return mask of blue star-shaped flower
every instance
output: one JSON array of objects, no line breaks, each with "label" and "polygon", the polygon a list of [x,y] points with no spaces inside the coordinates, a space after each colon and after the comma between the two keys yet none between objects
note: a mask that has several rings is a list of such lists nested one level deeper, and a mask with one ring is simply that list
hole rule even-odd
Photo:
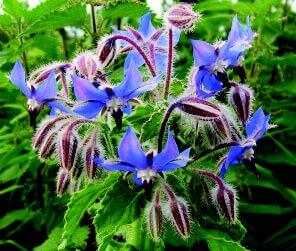
[{"label": "blue star-shaped flower", "polygon": [[226,70],[230,67],[236,66],[240,64],[245,50],[251,47],[251,43],[254,37],[254,34],[251,29],[248,16],[247,19],[247,23],[246,27],[241,25],[236,16],[232,20],[232,26],[227,41],[218,43],[216,47],[206,42],[197,40],[192,40],[194,60],[194,64],[197,69],[197,73],[195,75],[196,93],[199,98],[206,99],[215,96],[217,92],[222,90],[222,76],[226,74]]},{"label": "blue star-shaped flower", "polygon": [[[166,72],[167,62],[167,54],[168,38],[163,29],[155,29],[151,22],[151,13],[149,12],[140,18],[138,30],[133,29],[128,27],[126,31],[117,31],[121,34],[126,35],[136,41],[144,50],[149,56],[152,60],[153,65],[157,68],[157,72],[164,73]],[[125,70],[128,67],[130,60],[133,60],[138,67],[142,66],[144,63],[142,56],[133,48],[129,53],[126,59],[125,66]],[[173,35],[173,47],[177,44],[179,40],[180,32],[179,30],[174,30]],[[127,43],[123,41],[122,45],[127,45]]]},{"label": "blue star-shaped flower", "polygon": [[252,161],[254,157],[253,155],[254,153],[253,147],[255,146],[257,141],[263,136],[268,129],[269,125],[270,115],[265,115],[261,107],[253,114],[246,124],[246,138],[244,142],[240,145],[231,147],[226,157],[221,164],[221,176],[224,177],[226,172],[230,165],[234,165],[240,163],[244,161]]},{"label": "blue star-shaped flower", "polygon": [[16,61],[14,66],[10,75],[10,79],[13,84],[17,86],[28,99],[28,108],[29,112],[33,113],[33,112],[38,114],[43,105],[46,105],[52,108],[52,113],[57,109],[63,112],[69,112],[67,108],[59,101],[57,99],[57,84],[54,72],[51,72],[47,78],[36,88],[32,86],[27,85],[25,74],[25,72],[20,62],[21,61]]},{"label": "blue star-shaped flower", "polygon": [[115,119],[118,128],[121,128],[121,121],[123,113],[129,114],[131,111],[131,107],[129,102],[146,92],[156,88],[161,77],[159,76],[154,78],[150,81],[143,83],[141,75],[133,61],[130,61],[129,67],[121,84],[117,86],[103,86],[98,89],[96,88],[88,81],[75,75],[72,76],[74,91],[76,98],[83,103],[73,108],[73,112],[90,119],[96,117],[103,108],[110,112]]},{"label": "blue star-shaped flower", "polygon": [[156,179],[158,174],[164,172],[177,169],[178,168],[186,166],[189,160],[190,147],[181,153],[180,154],[176,143],[169,130],[168,137],[165,149],[161,152],[155,155],[154,151],[149,151],[145,154],[143,151],[139,141],[134,133],[129,126],[126,132],[121,141],[118,151],[119,160],[108,160],[104,161],[101,159],[96,159],[94,160],[104,168],[111,171],[115,171],[117,170],[121,171],[130,172],[134,174],[134,179],[135,183],[139,185],[143,185],[148,184],[152,182]]},{"label": "blue star-shaped flower", "polygon": [[251,47],[251,44],[256,34],[252,31],[249,20],[249,17],[246,18],[246,26],[243,26],[239,21],[237,17],[238,16],[235,16],[232,21],[232,25],[230,33],[229,32],[227,43],[226,41],[228,53],[228,59],[230,66],[234,66],[239,64],[242,58],[245,51]]}]

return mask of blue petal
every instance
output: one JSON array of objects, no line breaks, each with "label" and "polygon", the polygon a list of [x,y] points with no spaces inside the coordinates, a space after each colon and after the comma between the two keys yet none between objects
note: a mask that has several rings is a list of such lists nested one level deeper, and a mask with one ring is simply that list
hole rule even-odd
[{"label": "blue petal", "polygon": [[105,91],[101,90],[98,89],[93,86],[93,84],[86,80],[75,75],[72,75],[72,81],[76,98],[81,101],[87,101],[91,100],[95,101],[99,101],[103,103],[104,103],[109,99],[108,96]]},{"label": "blue petal", "polygon": [[171,161],[175,159],[179,154],[178,146],[177,145],[169,129],[168,131],[168,136],[166,145],[164,150],[157,155],[153,158],[153,166],[155,170],[162,170],[162,167],[169,163]]},{"label": "blue petal", "polygon": [[199,70],[195,77],[196,89],[196,96],[202,99],[207,99],[216,95],[216,92],[222,90],[222,87],[220,82],[216,80],[215,75],[206,70]]},{"label": "blue petal", "polygon": [[149,12],[140,18],[138,31],[142,36],[145,39],[149,38],[151,34],[155,31],[155,29],[152,24],[151,21],[151,12]]},{"label": "blue petal", "polygon": [[256,140],[256,141],[262,137],[267,130],[269,125],[270,114],[266,116],[263,111],[262,107],[260,107],[247,122],[246,127],[247,138],[252,138]]},{"label": "blue petal", "polygon": [[214,46],[206,42],[198,40],[191,40],[192,45],[193,47],[194,63],[196,67],[205,66],[209,66],[211,65],[216,61],[217,57]]},{"label": "blue petal", "polygon": [[172,161],[163,166],[159,169],[156,171],[165,171],[176,170],[174,169],[180,168],[186,166],[190,159],[189,156],[191,148],[189,148],[187,149],[181,153]]},{"label": "blue petal", "polygon": [[167,70],[167,55],[166,53],[158,52],[156,50],[155,55],[155,60],[157,71],[161,73],[165,74]]},{"label": "blue petal", "polygon": [[119,171],[134,172],[134,167],[130,165],[127,163],[120,161],[112,160],[102,161],[102,159],[98,158],[94,158],[94,162],[96,163],[105,169],[111,171]]},{"label": "blue petal", "polygon": [[147,159],[136,136],[132,130],[129,126],[125,134],[122,139],[118,149],[118,155],[121,160],[136,167],[137,168],[142,169],[147,167]]},{"label": "blue petal", "polygon": [[79,106],[74,107],[73,112],[78,114],[86,118],[91,119],[97,116],[97,115],[105,105],[106,104],[104,104],[100,102],[95,101],[91,101]]},{"label": "blue petal", "polygon": [[[157,40],[156,45],[164,48],[167,48],[168,44],[168,37],[165,33]],[[176,29],[174,30],[173,31],[173,46],[174,48],[177,44],[180,38],[181,31]]]},{"label": "blue petal", "polygon": [[132,60],[136,66],[138,68],[144,64],[144,61],[142,57],[137,51],[133,50],[130,52],[129,52],[125,60],[124,65],[124,73],[126,74],[128,70],[130,65],[130,61]]},{"label": "blue petal", "polygon": [[39,102],[41,102],[48,99],[52,99],[56,97],[57,91],[57,83],[55,77],[55,73],[52,71],[49,75],[43,82],[41,85],[39,85],[35,92],[35,99]]},{"label": "blue petal", "polygon": [[159,75],[149,80],[141,85],[134,91],[128,95],[128,99],[134,98],[137,97],[146,92],[154,90],[158,85],[158,84],[161,80],[162,79],[162,75]]},{"label": "blue petal", "polygon": [[225,159],[223,163],[220,172],[221,170],[221,176],[223,179],[227,170],[231,164],[235,164],[239,163],[243,156],[242,156],[244,152],[245,148],[245,147],[238,146],[234,146],[232,147],[231,147],[228,154],[226,159]]},{"label": "blue petal", "polygon": [[31,96],[31,91],[29,87],[27,86],[25,78],[25,72],[19,60],[17,60],[15,64],[9,77],[12,83],[16,85],[22,92],[26,97],[30,98]]},{"label": "blue petal", "polygon": [[142,82],[142,78],[140,73],[137,67],[133,61],[131,59],[128,70],[125,75],[125,77],[123,81],[120,85],[113,88],[113,90],[115,94],[116,97],[123,97],[121,98],[127,97],[127,96],[138,88]]},{"label": "blue petal", "polygon": [[123,112],[125,114],[130,114],[132,111],[131,106],[129,102],[126,102],[126,106],[124,107]]},{"label": "blue petal", "polygon": [[142,182],[141,179],[137,177],[137,173],[134,173],[133,178],[134,181],[137,185],[142,186]]},{"label": "blue petal", "polygon": [[64,113],[70,113],[70,111],[62,102],[58,101],[48,101],[50,102],[46,102],[46,106],[47,105],[52,108],[55,108],[59,110]]}]

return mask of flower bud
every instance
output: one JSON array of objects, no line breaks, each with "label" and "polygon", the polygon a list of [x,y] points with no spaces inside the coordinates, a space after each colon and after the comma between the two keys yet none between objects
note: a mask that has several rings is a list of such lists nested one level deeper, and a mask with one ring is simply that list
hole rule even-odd
[{"label": "flower bud", "polygon": [[179,29],[186,31],[193,30],[195,26],[196,23],[200,17],[200,14],[194,12],[192,7],[190,4],[186,4],[182,3],[183,4],[178,4],[174,6],[169,9],[166,15],[166,20],[168,24]]},{"label": "flower bud", "polygon": [[48,134],[48,135],[44,140],[44,141],[41,146],[39,150],[39,155],[40,159],[45,159],[51,156],[54,152],[56,143],[57,133],[56,131],[51,132],[53,133]]},{"label": "flower bud", "polygon": [[96,172],[98,168],[98,164],[94,162],[94,158],[99,158],[100,156],[100,151],[97,145],[98,132],[97,130],[93,130],[95,131],[91,134],[90,139],[86,145],[84,146],[85,152],[84,151],[85,157],[84,155],[85,161],[85,165],[88,177],[90,178],[88,179],[93,179],[95,176]]},{"label": "flower bud", "polygon": [[167,185],[164,186],[167,197],[169,201],[169,205],[170,217],[179,234],[180,234],[182,238],[186,238],[189,236],[190,232],[190,223],[187,205],[186,204],[182,199],[177,197],[171,187]]},{"label": "flower bud", "polygon": [[96,51],[97,54],[100,62],[103,68],[105,68],[112,64],[112,63],[115,59],[117,55],[116,41],[113,39],[108,37],[100,41],[99,42]]},{"label": "flower bud", "polygon": [[102,74],[100,64],[97,57],[93,54],[90,52],[84,52],[80,54],[75,58],[73,63],[76,71],[78,72],[80,76],[90,81],[93,81],[96,77],[96,76]]},{"label": "flower bud", "polygon": [[199,119],[205,121],[213,120],[219,118],[221,114],[221,112],[218,106],[207,101],[194,97],[186,97],[188,98],[183,98],[176,102],[175,106],[184,112],[195,116]]},{"label": "flower bud", "polygon": [[45,120],[42,123],[39,128],[36,132],[34,138],[33,137],[33,142],[32,144],[33,148],[38,149],[42,143],[44,139],[48,136],[49,132],[55,128],[59,122],[68,118],[70,117],[67,115],[65,116],[59,116]]},{"label": "flower bud", "polygon": [[218,186],[212,190],[212,198],[213,202],[217,207],[218,211],[221,216],[226,218],[229,222],[233,223],[236,219],[236,195],[235,190],[231,187],[224,183],[222,184],[218,184]]},{"label": "flower bud", "polygon": [[251,106],[251,104],[253,96],[251,89],[248,88],[244,86],[240,85],[237,84],[237,85],[231,88],[230,97],[230,102],[232,105],[238,117],[245,127],[246,123],[250,116]]},{"label": "flower bud", "polygon": [[159,190],[158,190],[155,195],[153,202],[148,209],[148,227],[153,239],[156,240],[158,240],[162,233],[163,227],[163,215],[160,203],[160,194]]},{"label": "flower bud", "polygon": [[212,123],[215,129],[215,131],[221,139],[226,140],[231,138],[231,128],[229,123],[227,117],[222,114],[220,117],[212,121]]},{"label": "flower bud", "polygon": [[69,185],[70,181],[70,177],[67,171],[62,169],[61,169],[58,174],[57,183],[57,194],[61,196],[61,195],[65,194],[64,193],[67,189]]},{"label": "flower bud", "polygon": [[78,148],[79,137],[74,130],[79,124],[89,122],[88,120],[82,119],[77,119],[71,123],[61,132],[59,140],[59,155],[61,166],[67,170],[71,170],[73,166],[75,161]]}]

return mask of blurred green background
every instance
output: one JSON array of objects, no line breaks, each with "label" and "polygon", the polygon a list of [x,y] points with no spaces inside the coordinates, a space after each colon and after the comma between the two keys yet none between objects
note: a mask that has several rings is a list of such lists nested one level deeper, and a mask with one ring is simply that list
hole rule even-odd
[{"label": "blurred green background", "polygon": [[[72,58],[80,51],[92,49],[101,36],[112,31],[112,28],[121,28],[128,23],[136,27],[138,18],[150,9],[143,1],[63,0],[46,0],[32,9],[26,1],[4,0],[1,7],[0,24],[0,203],[0,250],[54,250],[52,242],[60,237],[63,223],[63,216],[69,196],[58,198],[55,192],[55,179],[58,168],[55,162],[41,163],[31,147],[32,130],[28,125],[28,115],[26,109],[26,99],[8,80],[7,76],[15,61],[20,57],[28,72],[52,61],[66,61]],[[272,123],[279,125],[276,129],[269,131],[257,146],[257,167],[261,175],[260,179],[245,172],[238,180],[236,175],[229,175],[227,180],[238,188],[240,198],[239,209],[240,219],[247,229],[247,233],[241,244],[251,250],[296,250],[296,157],[295,153],[296,127],[296,61],[295,46],[296,16],[292,9],[293,1],[269,0],[245,1],[205,1],[195,1],[195,9],[204,15],[193,32],[182,35],[177,48],[178,54],[175,71],[179,79],[185,79],[192,64],[192,52],[189,38],[205,40],[212,43],[220,39],[226,39],[231,23],[232,18],[236,13],[243,24],[246,16],[250,16],[252,28],[259,34],[246,56],[245,65],[248,83],[256,92],[255,106],[263,106],[265,111],[272,114]],[[89,13],[89,4],[96,5],[97,21],[97,33],[93,33]],[[160,13],[168,8],[173,2],[159,1],[148,1],[154,8],[157,4],[162,7],[152,10]],[[84,246],[87,238],[77,238],[77,242]],[[161,20],[154,16],[154,25],[160,24]],[[121,59],[115,63],[115,69],[123,64]]]}]

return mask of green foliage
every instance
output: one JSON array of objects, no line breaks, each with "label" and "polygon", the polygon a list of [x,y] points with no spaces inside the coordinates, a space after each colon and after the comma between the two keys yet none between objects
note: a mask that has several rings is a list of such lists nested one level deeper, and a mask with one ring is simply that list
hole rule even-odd
[{"label": "green foliage", "polygon": [[[4,0],[0,17],[0,190],[1,207],[0,230],[1,235],[0,250],[87,250],[90,246],[96,249],[95,237],[99,250],[168,250],[175,247],[184,250],[196,250],[203,241],[210,250],[246,250],[243,246],[256,250],[295,250],[295,214],[296,202],[295,169],[295,97],[296,91],[295,70],[295,40],[296,18],[289,5],[278,0],[239,1],[235,4],[227,0],[219,1],[209,0],[201,1],[193,6],[204,15],[193,32],[182,36],[177,48],[179,55],[175,63],[176,77],[172,84],[171,93],[174,98],[179,97],[188,84],[187,74],[192,64],[192,54],[189,38],[213,41],[225,39],[230,27],[233,15],[237,14],[241,21],[249,15],[252,25],[259,35],[246,56],[247,81],[256,92],[256,107],[263,105],[272,115],[272,122],[279,126],[271,132],[257,145],[257,168],[260,174],[260,179],[242,166],[232,167],[225,180],[235,185],[240,196],[240,220],[231,225],[222,220],[213,209],[206,208],[200,198],[200,182],[186,172],[178,171],[176,175],[167,177],[170,183],[175,186],[178,193],[192,203],[190,210],[193,221],[190,238],[184,240],[178,236],[170,223],[166,222],[164,235],[159,242],[153,241],[148,230],[145,215],[146,196],[139,187],[130,187],[131,177],[124,179],[120,173],[106,173],[92,183],[82,182],[83,189],[70,196],[56,197],[55,186],[58,164],[53,160],[41,163],[31,147],[32,130],[29,126],[25,99],[9,81],[7,77],[16,59],[21,59],[29,72],[41,65],[54,60],[68,60],[80,51],[89,50],[99,37],[112,31],[111,27],[118,25],[122,27],[127,23],[137,26],[137,19],[150,9],[144,4],[137,1],[106,1],[46,0],[30,10],[26,1]],[[145,98],[146,103],[136,107],[131,115],[124,117],[124,126],[131,124],[146,148],[155,147],[160,124],[167,104],[150,96]],[[116,159],[118,143],[124,132],[117,130],[112,122],[99,122],[100,129],[108,132],[100,139],[106,156]],[[99,3],[103,8],[97,8],[97,34],[92,34],[89,14],[86,10],[86,5],[91,2]],[[123,70],[119,67],[124,59],[120,57],[110,69],[112,82],[118,83],[122,80]],[[189,135],[178,134],[178,144],[182,150],[193,137]],[[214,164],[204,158],[193,167],[214,168]],[[83,32],[83,37],[77,35],[77,30],[68,33],[69,26]],[[37,238],[22,238],[27,232]],[[175,122],[180,123],[177,116],[171,123],[172,129]],[[224,151],[210,157],[218,159]],[[191,182],[186,188],[184,180]],[[155,23],[160,21],[155,17]],[[184,127],[189,127],[184,121]],[[184,186],[186,192],[182,194]]]}]

